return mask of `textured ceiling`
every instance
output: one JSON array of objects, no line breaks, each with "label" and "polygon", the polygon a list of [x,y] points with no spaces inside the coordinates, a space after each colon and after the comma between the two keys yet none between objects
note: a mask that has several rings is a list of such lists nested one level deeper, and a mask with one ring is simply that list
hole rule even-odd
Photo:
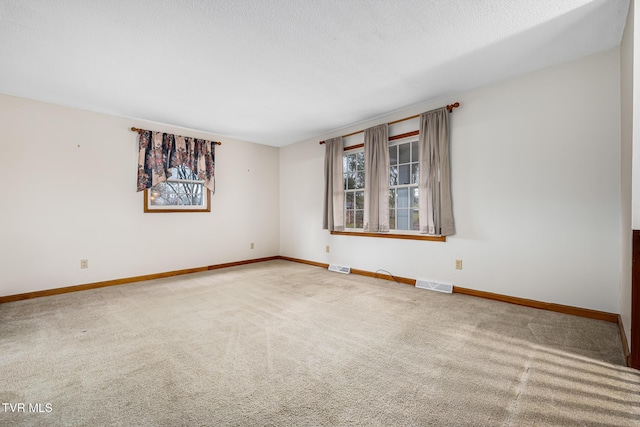
[{"label": "textured ceiling", "polygon": [[617,46],[620,42],[630,0],[267,0],[120,0],[98,1],[76,0],[0,0],[0,92],[88,110],[164,123],[275,146],[293,143],[413,105]]}]

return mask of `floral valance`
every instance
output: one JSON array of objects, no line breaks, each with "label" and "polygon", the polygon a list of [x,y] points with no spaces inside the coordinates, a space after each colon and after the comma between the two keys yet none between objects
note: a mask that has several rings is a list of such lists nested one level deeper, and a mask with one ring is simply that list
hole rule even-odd
[{"label": "floral valance", "polygon": [[221,144],[217,142],[146,130],[136,129],[139,133],[139,146],[137,191],[142,191],[167,180],[171,175],[170,169],[184,164],[195,173],[198,177],[204,181],[204,186],[213,192],[215,188],[214,172],[215,160],[215,145]]}]

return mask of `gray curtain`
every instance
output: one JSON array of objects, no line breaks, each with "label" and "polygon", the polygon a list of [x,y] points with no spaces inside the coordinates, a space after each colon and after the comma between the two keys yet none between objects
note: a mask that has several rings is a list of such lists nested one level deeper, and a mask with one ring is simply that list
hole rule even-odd
[{"label": "gray curtain", "polygon": [[323,210],[323,229],[327,229],[331,231],[344,231],[344,193],[343,170],[343,141],[342,137],[338,137],[325,141],[325,149],[324,170],[325,184]]},{"label": "gray curtain", "polygon": [[455,233],[452,209],[449,129],[449,116],[445,107],[421,114],[420,118],[419,139],[419,212],[420,233],[448,236]]},{"label": "gray curtain", "polygon": [[364,130],[365,177],[364,218],[364,231],[373,232],[389,232],[389,161],[388,138],[388,125],[384,124]]}]

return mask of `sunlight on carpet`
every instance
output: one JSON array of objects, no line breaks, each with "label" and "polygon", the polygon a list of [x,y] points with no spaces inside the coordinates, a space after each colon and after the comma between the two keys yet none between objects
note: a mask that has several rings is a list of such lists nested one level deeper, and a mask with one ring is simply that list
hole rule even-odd
[{"label": "sunlight on carpet", "polygon": [[0,305],[0,400],[7,403],[50,404],[51,412],[5,411],[0,415],[0,424],[23,425],[396,425],[511,426],[558,425],[638,426],[640,422],[640,373],[624,366],[619,334],[615,324],[460,295],[431,292],[378,279],[332,273],[320,268],[284,261],[271,261],[245,266],[17,302]]}]

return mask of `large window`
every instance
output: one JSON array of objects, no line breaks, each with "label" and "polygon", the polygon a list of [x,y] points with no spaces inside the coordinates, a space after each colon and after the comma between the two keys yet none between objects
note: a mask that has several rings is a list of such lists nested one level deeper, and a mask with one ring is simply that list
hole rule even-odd
[{"label": "large window", "polygon": [[145,212],[191,212],[195,211],[210,212],[210,202],[208,189],[204,187],[204,183],[193,171],[184,164],[171,169],[171,176],[167,180],[152,187],[145,192]]},{"label": "large window", "polygon": [[[418,142],[415,137],[408,140],[407,139],[392,143],[389,148],[390,165],[389,170],[390,189],[389,194],[389,224],[391,230],[419,231],[418,180],[419,174],[418,151]],[[343,157],[343,161],[345,200],[345,229],[350,230],[363,229],[364,207],[364,151],[360,151],[347,153]]]},{"label": "large window", "polygon": [[[394,135],[388,136],[388,124],[376,126],[364,130],[364,143],[360,143],[360,137],[344,141],[354,143],[345,147],[342,153],[333,151],[336,138],[332,140],[326,151],[326,158],[332,162],[325,164],[325,190],[329,190],[325,196],[323,227],[338,217],[331,234],[416,240],[446,241],[446,236],[455,234],[451,192],[451,174],[448,112],[459,105],[457,103],[404,119],[391,122],[391,124],[418,117],[418,130],[401,133],[399,127]],[[328,200],[328,196],[334,196],[344,191],[344,214],[340,215],[330,210],[343,201]],[[344,190],[334,181],[333,171],[340,168],[340,155],[343,161]],[[341,139],[362,133],[361,131],[346,135]],[[429,156],[429,152],[437,154]]]},{"label": "large window", "polygon": [[418,180],[419,174],[418,151],[418,142],[415,138],[409,141],[405,140],[390,145],[389,150],[390,165],[389,172],[390,187],[389,198],[389,225],[391,230],[419,230]]},{"label": "large window", "polygon": [[345,192],[345,229],[362,229],[364,216],[364,181],[365,177],[364,164],[364,151],[355,152],[343,155],[344,188]]},{"label": "large window", "polygon": [[372,237],[381,237],[418,240],[447,241],[445,236],[421,234],[419,219],[419,146],[417,132],[389,142],[389,224],[390,232],[373,233],[363,232],[364,214],[365,171],[364,166],[364,150],[361,145],[350,148],[343,154],[344,205],[345,231],[331,231],[332,234],[358,235]]}]

